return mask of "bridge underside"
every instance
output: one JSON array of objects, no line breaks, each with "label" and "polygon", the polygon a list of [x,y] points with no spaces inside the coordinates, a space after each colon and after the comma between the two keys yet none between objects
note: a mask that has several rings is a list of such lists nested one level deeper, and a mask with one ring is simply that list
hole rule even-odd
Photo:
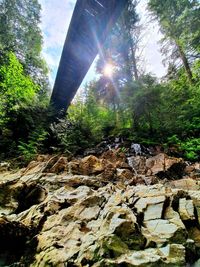
[{"label": "bridge underside", "polygon": [[58,70],[51,98],[51,103],[57,112],[66,111],[83,80],[97,54],[99,53],[100,47],[104,42],[107,35],[119,16],[125,5],[128,0],[77,0],[68,32],[64,45]]}]

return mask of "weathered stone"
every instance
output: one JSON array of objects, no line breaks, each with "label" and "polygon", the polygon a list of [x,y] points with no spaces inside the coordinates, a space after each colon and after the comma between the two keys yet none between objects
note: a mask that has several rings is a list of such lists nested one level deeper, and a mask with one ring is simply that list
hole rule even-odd
[{"label": "weathered stone", "polygon": [[122,181],[125,182],[129,182],[133,177],[133,173],[128,169],[117,169],[117,178]]},{"label": "weathered stone", "polygon": [[193,266],[194,267],[199,267],[200,265],[200,259],[194,263]]},{"label": "weathered stone", "polygon": [[197,218],[200,225],[200,192],[199,190],[197,191],[189,191],[189,195],[193,201],[193,203],[195,207],[195,209],[197,213],[198,218]]},{"label": "weathered stone", "polygon": [[170,181],[169,185],[171,186],[169,187],[176,188],[186,190],[199,190],[200,188],[200,187],[197,181],[193,179],[189,178],[186,178],[178,180]]},{"label": "weathered stone", "polygon": [[39,204],[41,202],[46,198],[47,194],[46,190],[42,187],[41,186],[34,183],[35,182],[27,184],[19,182],[14,182],[12,183],[6,183],[0,184],[0,213],[6,215],[13,213],[13,212],[18,213],[29,208],[31,206],[35,204]]},{"label": "weathered stone", "polygon": [[180,198],[179,201],[179,213],[182,220],[194,220],[195,218],[194,214],[194,210],[193,201],[191,200],[186,200],[186,198]]},{"label": "weathered stone", "polygon": [[79,169],[81,174],[86,175],[98,174],[104,171],[104,165],[103,167],[102,163],[97,157],[90,155],[90,156],[83,158],[80,162]]},{"label": "weathered stone", "polygon": [[200,248],[200,229],[199,229],[195,226],[192,227],[188,229],[189,238],[191,238],[195,243],[196,247]]},{"label": "weathered stone", "polygon": [[56,163],[50,168],[49,172],[56,173],[57,173],[57,174],[68,170],[68,159],[65,157],[60,157]]},{"label": "weathered stone", "polygon": [[165,154],[161,154],[163,153],[159,154],[153,157],[147,159],[146,162],[146,166],[148,170],[147,173],[147,175],[154,175],[160,172],[166,171],[165,170]]},{"label": "weathered stone", "polygon": [[[0,175],[0,204],[4,215],[0,216],[0,228],[8,222],[8,229],[12,230],[10,235],[7,230],[6,235],[15,242],[16,236],[22,232],[18,229],[24,229],[24,233],[28,234],[28,239],[24,238],[26,249],[17,261],[10,262],[15,264],[33,267],[52,266],[98,267],[129,266],[152,267],[157,266],[185,266],[191,254],[191,262],[198,259],[200,246],[198,221],[200,217],[200,194],[198,190],[196,181],[187,178],[180,181],[151,185],[146,179],[153,177],[146,174],[146,165],[142,165],[146,160],[141,163],[142,169],[137,171],[145,173],[138,175],[127,166],[126,159],[120,152],[112,151],[99,158],[91,156],[71,161],[67,163],[67,159],[59,156],[42,158],[29,164],[27,168],[14,173],[6,172]],[[170,159],[164,168],[164,172],[168,171],[173,165],[174,159]],[[151,168],[155,171],[159,169],[159,159]],[[126,182],[138,179],[133,187]],[[137,185],[139,178],[145,184]],[[30,260],[28,254],[30,250],[33,255]],[[33,241],[25,243],[29,241],[29,234]],[[78,175],[81,173],[87,173],[87,175]],[[15,227],[17,235],[13,234]]]},{"label": "weathered stone", "polygon": [[185,229],[185,227],[182,221],[178,212],[174,211],[172,207],[170,206],[168,206],[165,210],[164,215],[164,219],[166,219],[171,223],[175,224],[178,228]]},{"label": "weathered stone", "polygon": [[161,219],[161,218],[163,211],[163,207],[165,199],[165,196],[159,196],[157,197],[153,197],[141,198],[136,202],[135,207],[136,208],[138,213],[144,212],[144,221],[146,221],[156,219]]},{"label": "weathered stone", "polygon": [[170,176],[170,178],[174,176],[175,177],[181,177],[183,174],[185,168],[185,164],[183,160],[180,158],[175,158],[169,157],[165,154],[163,153],[161,153],[153,157],[147,159],[146,161],[147,175],[159,175]]},{"label": "weathered stone", "polygon": [[73,174],[71,175],[76,174],[80,174],[79,166],[80,162],[81,161],[75,160],[73,160],[69,162],[68,165],[68,170],[69,174]]},{"label": "weathered stone", "polygon": [[110,162],[116,166],[117,165],[118,167],[120,163],[121,164],[125,163],[126,159],[125,154],[118,149],[119,150],[109,150],[107,151],[102,154],[101,159],[102,159],[106,160]]},{"label": "weathered stone", "polygon": [[170,265],[168,266],[185,266],[185,248],[183,245],[179,244],[170,244],[165,247],[159,248],[159,253],[162,257],[164,262],[168,264]]},{"label": "weathered stone", "polygon": [[10,166],[10,163],[6,162],[0,162],[0,172],[4,172],[9,170]]},{"label": "weathered stone", "polygon": [[135,173],[136,174],[145,174],[146,172],[146,158],[142,156],[132,156],[127,158],[129,166],[130,166]]},{"label": "weathered stone", "polygon": [[171,223],[167,220],[159,219],[154,219],[156,220],[151,220],[147,221],[144,223],[144,227],[142,230],[143,235],[149,240],[147,241],[152,241],[156,243],[157,244],[164,244],[167,240],[168,242],[171,240],[174,242],[180,243],[185,241],[186,239],[185,233],[184,229],[183,229],[179,227],[173,223]]},{"label": "weathered stone", "polygon": [[200,163],[198,162],[195,163],[191,165],[186,166],[185,171],[188,176],[194,179],[199,178],[200,178]]}]

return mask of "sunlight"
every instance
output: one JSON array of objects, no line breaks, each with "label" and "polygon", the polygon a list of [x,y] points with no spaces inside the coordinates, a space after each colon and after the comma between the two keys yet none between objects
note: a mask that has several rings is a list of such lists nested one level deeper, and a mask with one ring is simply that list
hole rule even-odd
[{"label": "sunlight", "polygon": [[113,65],[112,65],[108,63],[109,64],[106,64],[103,70],[104,75],[108,77],[112,77],[114,69],[113,70]]}]

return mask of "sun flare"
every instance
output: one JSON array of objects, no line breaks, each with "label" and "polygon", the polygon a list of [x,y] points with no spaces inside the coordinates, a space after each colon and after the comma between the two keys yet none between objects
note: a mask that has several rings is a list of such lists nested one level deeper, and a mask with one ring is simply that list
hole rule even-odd
[{"label": "sun flare", "polygon": [[104,75],[108,77],[111,77],[113,74],[113,65],[112,65],[108,63],[109,64],[106,64],[103,70]]}]

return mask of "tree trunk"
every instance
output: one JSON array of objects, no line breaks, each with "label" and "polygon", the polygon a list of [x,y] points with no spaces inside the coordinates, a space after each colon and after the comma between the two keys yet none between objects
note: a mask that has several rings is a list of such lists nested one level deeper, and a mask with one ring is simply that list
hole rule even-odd
[{"label": "tree trunk", "polygon": [[181,59],[183,63],[186,73],[188,77],[188,79],[192,84],[193,78],[193,77],[188,61],[184,52],[181,46],[177,43],[176,43],[179,53]]},{"label": "tree trunk", "polygon": [[135,54],[135,48],[134,50],[133,45],[131,41],[131,46],[132,60],[133,67],[134,77],[136,81],[139,79],[137,66]]}]

